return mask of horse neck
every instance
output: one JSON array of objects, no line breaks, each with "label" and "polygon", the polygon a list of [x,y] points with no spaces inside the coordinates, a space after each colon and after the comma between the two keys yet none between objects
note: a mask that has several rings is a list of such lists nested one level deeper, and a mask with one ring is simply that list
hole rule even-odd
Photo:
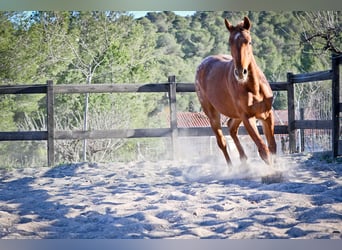
[{"label": "horse neck", "polygon": [[259,69],[254,56],[252,53],[251,57],[251,61],[249,67],[250,72],[251,71],[253,79],[259,72]]},{"label": "horse neck", "polygon": [[255,93],[256,93],[259,91],[260,87],[260,79],[262,79],[264,78],[263,74],[259,68],[257,64],[253,54],[252,55],[251,62],[249,66],[250,75],[249,77],[248,86],[251,91]]}]

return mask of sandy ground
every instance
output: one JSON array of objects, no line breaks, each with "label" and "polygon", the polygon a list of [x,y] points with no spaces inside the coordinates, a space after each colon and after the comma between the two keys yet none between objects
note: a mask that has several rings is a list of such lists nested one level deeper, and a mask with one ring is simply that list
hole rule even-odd
[{"label": "sandy ground", "polygon": [[[270,168],[256,159],[249,160],[248,166],[237,166],[230,170],[223,162],[212,159],[193,161],[165,161],[153,162],[143,161],[127,163],[92,164],[84,163],[58,166],[54,168],[27,168],[0,173],[0,239],[38,239],[55,238],[59,239],[74,238],[83,239],[104,238],[171,238],[175,239],[212,238],[246,239],[257,238],[319,238],[342,239],[342,163],[329,163],[319,158],[313,158],[308,155],[297,155],[291,157],[278,159],[274,168]],[[275,173],[281,177],[274,180],[262,177]]]}]

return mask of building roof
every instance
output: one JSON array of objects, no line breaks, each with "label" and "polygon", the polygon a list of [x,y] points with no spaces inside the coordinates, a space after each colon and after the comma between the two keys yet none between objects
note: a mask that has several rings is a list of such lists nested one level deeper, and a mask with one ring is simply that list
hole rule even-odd
[{"label": "building roof", "polygon": [[[180,127],[186,128],[191,127],[210,127],[210,123],[208,117],[202,112],[177,112],[177,126]],[[221,116],[221,123],[225,123],[224,122],[227,118],[223,116]]]},{"label": "building roof", "polygon": [[272,110],[274,111],[275,121],[275,125],[288,125],[288,110]]},{"label": "building roof", "polygon": [[[177,126],[181,128],[202,127],[210,127],[210,123],[208,117],[202,112],[177,112]],[[287,125],[287,110],[276,110],[274,111],[275,117],[275,125]],[[221,115],[221,125],[225,125],[229,118],[225,116]]]}]

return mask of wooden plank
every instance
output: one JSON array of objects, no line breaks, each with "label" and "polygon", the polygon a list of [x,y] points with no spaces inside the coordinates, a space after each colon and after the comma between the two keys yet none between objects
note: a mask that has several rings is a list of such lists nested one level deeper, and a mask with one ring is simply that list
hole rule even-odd
[{"label": "wooden plank", "polygon": [[295,129],[332,129],[333,126],[332,121],[333,120],[295,120],[294,123]]},{"label": "wooden plank", "polygon": [[37,94],[46,93],[47,89],[47,85],[39,84],[35,84],[37,85],[14,85],[0,86],[0,94]]},{"label": "wooden plank", "polygon": [[[304,152],[305,148],[305,141],[304,130],[302,129],[300,129],[300,147],[299,152]],[[304,108],[300,108],[300,120],[304,120]],[[296,128],[296,123],[295,126]]]},{"label": "wooden plank", "polygon": [[[59,94],[73,94],[96,93],[116,93],[114,92],[123,93],[141,93],[146,92],[144,93],[167,92],[169,83],[151,83],[147,84],[93,84],[89,85],[83,84],[72,84],[54,85],[54,93]],[[29,94],[46,93],[47,89],[46,85],[39,84],[35,85],[22,85],[0,86],[0,94]],[[177,83],[176,92],[195,92],[195,88],[194,83]],[[277,83],[270,83],[272,90],[277,91],[282,91],[287,90],[287,82],[279,82]]]},{"label": "wooden plank", "polygon": [[322,71],[309,73],[299,74],[292,75],[292,79],[294,83],[301,83],[317,81],[330,80],[332,79],[333,75],[332,70],[328,70],[326,71]]},{"label": "wooden plank", "polygon": [[339,154],[339,147],[340,125],[340,112],[342,111],[340,101],[340,57],[333,57],[332,60],[332,70],[333,74],[332,81],[332,151],[333,157],[337,157]]},{"label": "wooden plank", "polygon": [[274,133],[277,134],[288,134],[288,126],[286,125],[278,125],[274,127]]},{"label": "wooden plank", "polygon": [[93,93],[131,93],[140,93],[144,92],[148,93],[159,92],[168,92],[168,84],[163,84],[94,84],[86,85],[82,84],[64,85],[58,85],[54,86],[54,92],[60,94],[72,94]]},{"label": "wooden plank", "polygon": [[[60,94],[74,94],[79,93],[77,94],[88,93],[115,93],[113,92],[125,93],[132,92],[130,93],[155,92],[167,92],[169,83],[159,83],[161,84],[153,83],[148,84],[98,84],[86,85],[82,84],[62,85],[58,85],[54,86],[54,92]],[[176,90],[178,92],[195,92],[195,85],[192,83],[177,83]],[[271,83],[272,90],[278,91],[282,91],[287,90],[287,82],[280,82],[278,83]]]},{"label": "wooden plank", "polygon": [[[159,137],[170,137],[172,134],[172,130],[169,128],[154,128],[150,129],[126,129],[104,130],[100,130],[84,131],[80,130],[74,131],[55,131],[55,140],[72,140],[95,139],[103,139],[126,138],[136,138]],[[179,137],[198,136],[215,136],[210,127],[196,127],[194,128],[178,128],[177,133]],[[275,126],[275,134],[287,134],[287,126]],[[239,135],[247,135],[247,132],[243,126],[239,130]],[[262,127],[258,125],[259,132],[263,135]],[[228,130],[225,130],[227,135],[228,135]]]},{"label": "wooden plank", "polygon": [[177,129],[178,125],[177,124],[177,105],[176,98],[177,86],[175,78],[175,76],[169,76],[168,80],[169,86],[169,97],[170,117],[171,139],[172,149],[172,154],[171,154],[174,160],[175,159],[177,158],[177,149],[178,151],[177,142],[178,131]]},{"label": "wooden plank", "polygon": [[[171,137],[171,128],[153,128],[151,129],[126,129],[104,130],[83,131],[79,130],[75,131],[55,131],[54,140],[72,140],[95,139],[103,139],[126,138],[136,138],[159,137]],[[48,140],[48,131],[22,131],[20,132],[0,132],[0,141],[15,141],[38,140]],[[193,136],[215,136],[210,127],[195,127],[193,128],[177,128],[178,136],[182,137]],[[287,126],[275,126],[275,134],[287,134]],[[242,126],[239,130],[239,135],[247,135],[246,129]],[[262,129],[260,125],[258,128],[262,134]],[[223,129],[228,136],[228,130]]]},{"label": "wooden plank", "polygon": [[55,131],[55,140],[73,140],[94,139],[92,140],[99,139],[104,139],[127,138],[136,138],[159,137],[171,137],[171,128],[156,128],[154,129],[124,129],[104,130],[100,130],[84,131],[80,130],[74,131]]},{"label": "wooden plank", "polygon": [[289,144],[289,149],[290,153],[292,153],[296,152],[296,144],[295,125],[294,123],[295,119],[295,106],[294,99],[295,101],[294,91],[293,74],[288,72],[287,77],[287,83],[288,81],[287,88],[288,88],[287,92],[288,110],[288,124]]},{"label": "wooden plank", "polygon": [[[177,92],[195,92],[195,87],[194,83],[177,83]],[[274,91],[287,91],[287,82],[270,82],[271,89]]]},{"label": "wooden plank", "polygon": [[[191,136],[189,137],[200,136],[214,136],[214,134],[211,128],[212,127],[196,127],[192,128],[178,128],[178,136],[180,137],[184,137]],[[287,134],[288,132],[287,133],[288,128],[284,125],[279,125],[281,126],[275,126],[275,134]],[[240,126],[242,127],[239,127],[238,135],[248,135],[247,131],[244,126]],[[262,126],[258,126],[259,133],[263,135],[263,131]],[[223,128],[224,134],[229,135],[228,129]]]},{"label": "wooden plank", "polygon": [[288,82],[270,82],[271,89],[274,91],[287,91],[287,88]]},{"label": "wooden plank", "polygon": [[176,90],[178,92],[195,92],[195,84],[193,83],[177,83]]},{"label": "wooden plank", "polygon": [[54,127],[55,123],[54,116],[54,89],[53,82],[49,80],[48,82],[47,80],[47,96],[46,100],[47,104],[47,129],[48,133],[47,142],[48,165],[49,167],[54,166],[55,161],[54,152],[55,154],[54,143]]},{"label": "wooden plank", "polygon": [[[274,133],[277,134],[288,134],[288,126],[284,125],[277,125],[279,126],[275,126],[274,129],[275,130]],[[241,126],[239,129],[238,134],[241,135],[248,135],[248,133],[244,126]],[[260,134],[263,134],[263,130],[261,125],[257,126],[258,130]]]},{"label": "wooden plank", "polygon": [[47,131],[22,131],[18,132],[0,132],[0,141],[28,141],[43,140],[47,140],[48,135]]}]

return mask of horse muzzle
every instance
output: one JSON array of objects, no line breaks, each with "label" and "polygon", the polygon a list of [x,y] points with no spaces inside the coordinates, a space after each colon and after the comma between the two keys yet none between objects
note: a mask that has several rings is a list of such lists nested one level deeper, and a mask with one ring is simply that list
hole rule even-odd
[{"label": "horse muzzle", "polygon": [[246,68],[240,69],[240,70],[236,68],[234,68],[234,75],[237,81],[242,83],[246,81],[248,77],[248,69]]}]

